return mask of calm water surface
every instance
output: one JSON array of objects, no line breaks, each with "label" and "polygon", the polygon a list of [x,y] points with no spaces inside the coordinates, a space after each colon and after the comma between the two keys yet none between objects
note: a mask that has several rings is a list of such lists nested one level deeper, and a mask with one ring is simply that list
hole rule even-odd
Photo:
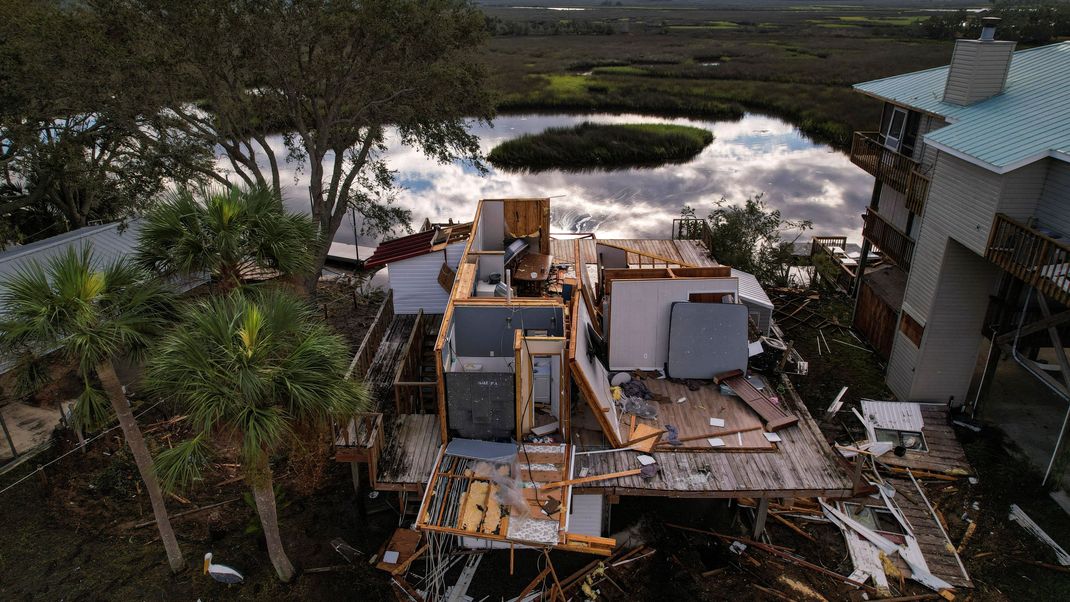
[{"label": "calm water surface", "polygon": [[[704,216],[722,196],[737,204],[749,196],[762,192],[767,205],[780,209],[785,218],[813,220],[816,234],[846,235],[853,241],[859,240],[861,217],[872,187],[872,178],[850,163],[846,155],[805,138],[794,126],[780,119],[751,114],[738,121],[708,121],[678,118],[657,118],[635,115],[535,115],[498,117],[492,127],[473,126],[485,153],[502,141],[551,127],[572,125],[585,121],[608,123],[663,122],[699,126],[713,131],[716,140],[687,164],[607,172],[571,173],[553,170],[534,174],[512,173],[492,168],[485,176],[465,164],[438,164],[413,149],[392,144],[388,159],[402,187],[396,202],[411,211],[416,225],[426,217],[433,221],[468,220],[474,213],[476,203],[480,198],[554,197],[552,219],[554,231],[594,231],[605,238],[669,237],[672,219],[679,216],[682,207],[689,204]],[[284,195],[292,209],[308,209],[307,174],[288,164],[283,171]],[[354,232],[347,218],[335,240],[353,243]],[[284,154],[280,137],[272,141],[279,155]],[[361,245],[374,245],[374,241],[361,236]]]}]

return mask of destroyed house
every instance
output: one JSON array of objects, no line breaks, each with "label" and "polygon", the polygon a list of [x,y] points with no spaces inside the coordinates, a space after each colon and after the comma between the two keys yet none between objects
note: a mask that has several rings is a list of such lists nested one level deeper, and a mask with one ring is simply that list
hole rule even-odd
[{"label": "destroyed house", "polygon": [[779,393],[780,382],[748,370],[769,328],[768,298],[751,276],[717,264],[698,240],[602,240],[591,234],[550,234],[550,199],[481,200],[454,270],[443,252],[439,270],[423,268],[431,282],[451,292],[443,314],[400,314],[386,304],[354,362],[354,372],[376,391],[380,410],[339,426],[336,443],[338,460],[366,463],[373,488],[401,492],[403,509],[429,537],[446,537],[462,547],[542,547],[609,555],[615,542],[603,536],[605,506],[624,496],[694,497],[759,500],[762,516],[770,498],[843,497],[854,493],[852,479],[803,406]]}]

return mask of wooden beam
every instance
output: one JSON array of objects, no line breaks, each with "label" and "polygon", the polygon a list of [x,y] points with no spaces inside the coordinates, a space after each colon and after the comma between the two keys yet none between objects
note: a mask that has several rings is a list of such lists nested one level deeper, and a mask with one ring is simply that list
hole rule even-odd
[{"label": "wooden beam", "polygon": [[628,470],[605,474],[595,475],[550,483],[537,487],[541,491],[550,490],[572,485],[588,483],[598,481],[614,479],[629,476],[634,476],[641,473],[641,469],[631,469]]},{"label": "wooden beam", "polygon": [[759,538],[765,530],[765,525],[769,507],[769,498],[760,498],[758,506],[753,535],[755,539]]},{"label": "wooden beam", "polygon": [[[1025,336],[1070,321],[1070,310],[1067,310],[1053,315],[1048,312],[1044,318],[1023,326],[1020,330],[1016,330],[1002,334],[996,337],[997,343],[1010,343],[1017,337]],[[1037,295],[1039,301],[1043,295]]]}]

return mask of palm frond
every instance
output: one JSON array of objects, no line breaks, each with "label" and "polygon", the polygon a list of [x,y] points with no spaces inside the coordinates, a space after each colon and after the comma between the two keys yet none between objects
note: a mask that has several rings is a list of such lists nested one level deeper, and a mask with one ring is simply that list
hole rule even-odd
[{"label": "palm frond", "polygon": [[166,491],[173,491],[187,488],[195,482],[201,480],[204,468],[208,465],[210,458],[210,452],[204,436],[199,435],[190,439],[183,441],[168,449],[159,452],[154,459],[153,467],[162,488]]},{"label": "palm frond", "polygon": [[109,423],[111,416],[111,406],[108,399],[103,392],[95,388],[86,377],[82,393],[78,396],[72,410],[72,417],[75,428],[85,431],[93,431],[104,427]]}]

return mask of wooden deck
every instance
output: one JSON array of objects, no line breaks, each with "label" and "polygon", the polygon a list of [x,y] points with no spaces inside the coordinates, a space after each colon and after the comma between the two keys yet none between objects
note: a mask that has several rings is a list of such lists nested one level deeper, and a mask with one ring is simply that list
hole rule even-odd
[{"label": "wooden deck", "polygon": [[441,439],[437,414],[403,414],[386,418],[384,428],[384,445],[378,462],[377,473],[374,485],[377,490],[422,492],[429,479],[441,446]]},{"label": "wooden deck", "polygon": [[[717,386],[709,384],[703,386],[696,391],[689,390],[687,386],[664,379],[647,378],[642,381],[654,394],[666,396],[670,400],[666,403],[650,402],[657,406],[658,415],[654,420],[637,419],[636,423],[662,429],[669,425],[677,427],[682,446],[670,446],[663,436],[656,450],[669,452],[696,451],[712,451],[719,452],[744,450],[758,452],[774,452],[777,448],[764,437],[762,419],[745,405],[739,397],[722,394]],[[620,432],[627,433],[631,432],[631,414],[622,414],[620,421]],[[724,427],[710,427],[710,418],[724,419]],[[709,438],[719,438],[725,443],[724,447],[712,447]]]},{"label": "wooden deck", "polygon": [[900,494],[893,499],[909,523],[931,573],[957,587],[973,588],[973,583],[960,566],[955,555],[949,548],[950,544],[938,525],[937,520],[925,505],[922,495],[910,480],[891,479],[887,480]]},{"label": "wooden deck", "polygon": [[[851,495],[853,490],[851,478],[804,407],[789,403],[785,407],[800,418],[799,423],[776,432],[782,439],[773,452],[757,453],[746,451],[663,451],[659,449],[650,454],[657,460],[660,471],[653,479],[645,480],[639,476],[630,476],[587,485],[575,492],[646,496],[731,498],[748,497],[845,497]],[[590,475],[605,474],[637,468],[636,452],[627,449],[614,452],[576,453],[576,473],[586,466]]]},{"label": "wooden deck", "polygon": [[373,358],[364,380],[375,401],[377,411],[392,410],[395,404],[394,383],[398,368],[405,357],[406,346],[411,337],[413,329],[417,322],[417,315],[394,315]]},{"label": "wooden deck", "polygon": [[[678,264],[689,264],[701,267],[720,265],[710,258],[702,242],[698,240],[604,239],[596,240],[588,238],[579,240],[581,257],[585,264],[597,264],[595,250],[596,242],[601,242],[642,252],[651,256],[657,256],[671,259]],[[556,239],[551,239],[551,252],[557,262],[574,263],[574,239]],[[628,263],[636,265],[642,264],[649,265],[652,260],[628,253]]]}]

